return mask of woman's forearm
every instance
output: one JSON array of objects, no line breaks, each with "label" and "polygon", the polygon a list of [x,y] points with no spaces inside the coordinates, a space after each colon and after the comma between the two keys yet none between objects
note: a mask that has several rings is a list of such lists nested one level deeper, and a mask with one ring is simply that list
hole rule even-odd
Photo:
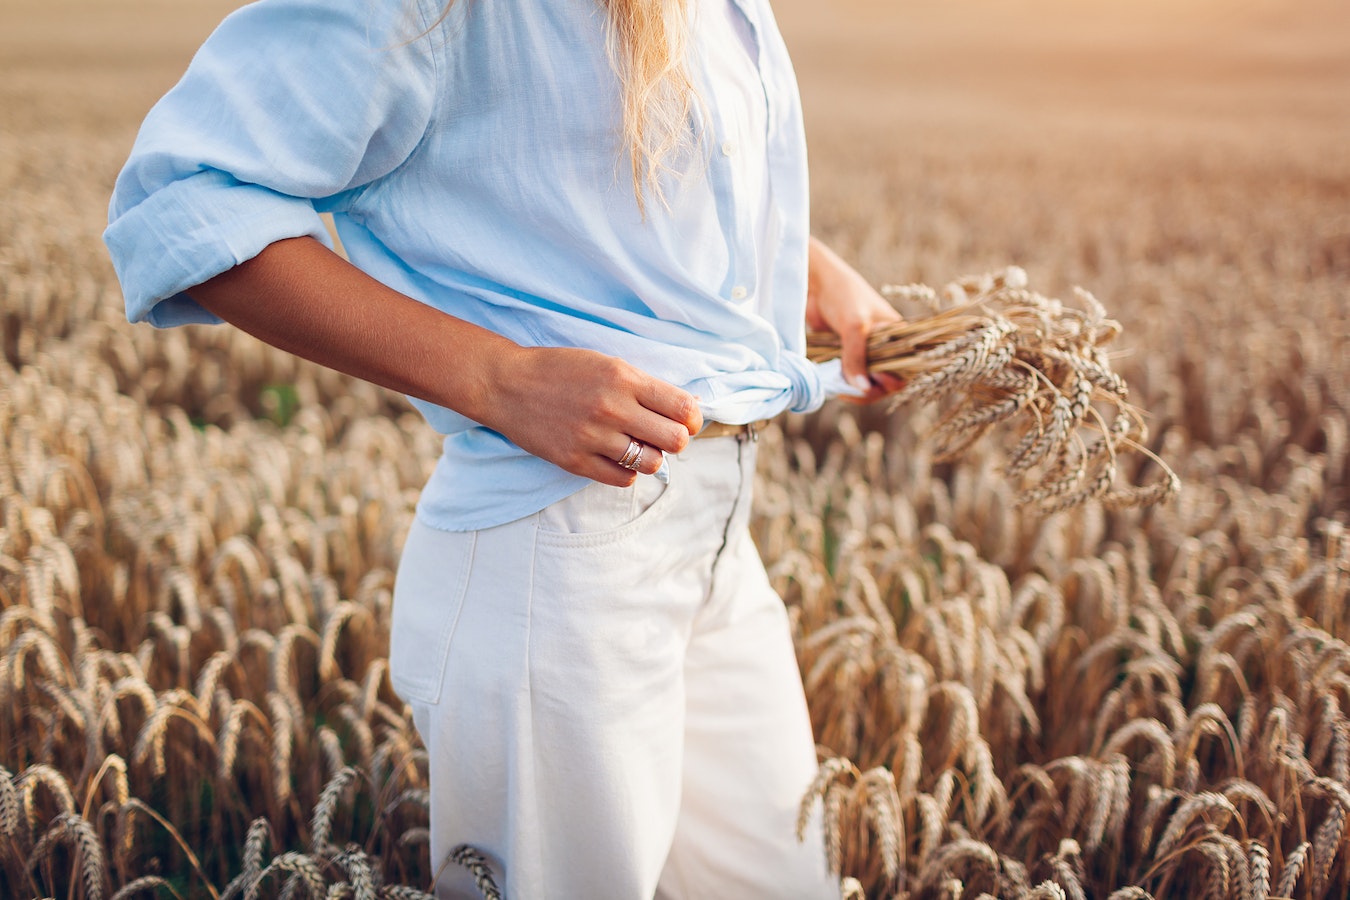
[{"label": "woman's forearm", "polygon": [[[323,365],[456,411],[501,433],[526,450],[575,474],[617,485],[630,483],[634,474],[616,465],[631,438],[667,452],[680,452],[703,423],[693,396],[602,353],[570,348],[525,348],[494,332],[446,314],[381,284],[314,240],[307,237],[274,242],[256,257],[186,292],[207,310],[270,344]],[[659,454],[648,454],[641,470],[649,475],[659,463]]]},{"label": "woman's forearm", "polygon": [[381,284],[310,237],[274,242],[257,256],[188,291],[191,297],[212,313],[272,345],[315,362],[384,387],[450,408],[483,422],[497,366],[506,366],[522,348],[500,335],[438,311]]}]

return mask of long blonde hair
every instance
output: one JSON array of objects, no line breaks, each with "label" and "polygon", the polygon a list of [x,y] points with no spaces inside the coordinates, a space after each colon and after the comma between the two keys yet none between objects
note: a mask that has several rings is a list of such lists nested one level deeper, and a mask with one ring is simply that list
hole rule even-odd
[{"label": "long blonde hair", "polygon": [[690,135],[687,122],[696,96],[687,65],[687,50],[690,28],[689,0],[603,0],[608,12],[608,48],[611,65],[619,79],[621,90],[623,143],[631,162],[632,178],[639,209],[645,212],[645,196],[648,190],[660,202],[664,202],[659,176],[669,168],[667,160],[689,147]]},{"label": "long blonde hair", "polygon": [[[622,143],[631,164],[633,187],[640,211],[645,215],[647,193],[665,204],[659,177],[670,170],[669,159],[691,148],[693,140],[687,123],[697,96],[687,65],[687,49],[691,31],[690,0],[599,0],[607,10],[606,45],[610,63],[620,85]],[[422,34],[427,34],[446,18],[455,0],[448,0],[436,21]]]}]

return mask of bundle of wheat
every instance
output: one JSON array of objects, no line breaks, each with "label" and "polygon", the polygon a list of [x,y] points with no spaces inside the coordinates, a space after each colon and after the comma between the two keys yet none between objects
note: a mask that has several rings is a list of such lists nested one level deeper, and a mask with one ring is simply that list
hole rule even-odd
[{"label": "bundle of wheat", "polygon": [[[946,409],[933,434],[939,461],[956,457],[997,426],[1020,432],[1003,470],[1008,477],[1023,480],[1020,501],[1048,514],[1093,500],[1114,508],[1156,505],[1178,492],[1180,480],[1164,462],[1144,446],[1147,431],[1140,411],[1127,402],[1127,385],[1111,368],[1105,347],[1121,330],[1089,292],[1076,290],[1081,310],[1029,290],[1024,270],[1013,266],[997,274],[963,278],[940,293],[926,285],[886,286],[881,290],[893,299],[923,304],[932,314],[884,325],[869,335],[869,370],[902,376],[908,384],[894,396],[893,404],[941,403]],[[1117,457],[1124,451],[1142,452],[1163,471],[1159,478],[1143,486],[1114,487],[1120,467]],[[839,356],[840,340],[832,334],[811,333],[808,354],[816,362]]]}]

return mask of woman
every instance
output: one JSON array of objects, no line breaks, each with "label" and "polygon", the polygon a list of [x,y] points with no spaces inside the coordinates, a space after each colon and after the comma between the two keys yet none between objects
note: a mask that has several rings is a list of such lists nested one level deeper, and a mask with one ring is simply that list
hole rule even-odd
[{"label": "woman", "polygon": [[[226,320],[286,350],[407,394],[445,438],[444,453],[421,497],[398,574],[391,639],[391,676],[430,752],[433,861],[465,842],[486,854],[510,898],[835,897],[816,830],[802,843],[794,837],[797,803],[815,772],[814,747],[785,617],[746,531],[757,419],[818,407],[828,386],[803,356],[804,323],[837,331],[844,343],[844,373],[869,400],[896,386],[865,377],[865,333],[895,312],[850,268],[808,235],[805,154],[798,96],[786,52],[765,0],[464,0],[443,10],[436,0],[264,0],[232,14],[202,47],[182,81],[151,111],[113,194],[107,238],[131,318],[162,326]],[[436,887],[443,896],[475,896],[465,872],[446,871]],[[351,264],[332,252],[318,213],[331,212]]]}]

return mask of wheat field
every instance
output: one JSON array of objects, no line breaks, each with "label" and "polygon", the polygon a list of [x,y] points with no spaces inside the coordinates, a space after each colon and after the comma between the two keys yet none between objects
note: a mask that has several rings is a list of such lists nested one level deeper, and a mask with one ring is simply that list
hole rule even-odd
[{"label": "wheat field", "polygon": [[[1333,2],[966,0],[962,3],[782,0],[776,7],[801,79],[812,155],[813,227],[876,283],[935,285],[1016,264],[1053,296],[1087,287],[1123,326],[1111,361],[1145,418],[1148,448],[1176,468],[1185,489],[1159,508],[1112,510],[1091,503],[1046,517],[1021,505],[1004,471],[1010,448],[986,438],[957,460],[939,460],[934,409],[837,406],[775,423],[762,437],[754,536],[789,610],[823,765],[808,802],[824,802],[827,857],[852,898],[1337,898],[1350,892],[1350,507],[1350,11]],[[423,897],[441,865],[478,865],[469,850],[448,861],[428,858],[426,757],[386,675],[389,604],[398,548],[439,443],[399,397],[289,358],[229,329],[128,327],[100,239],[108,191],[141,117],[230,4],[224,0],[8,0],[0,13],[0,572],[0,897]],[[1120,464],[1132,484],[1157,478],[1157,466],[1141,453]]]}]

